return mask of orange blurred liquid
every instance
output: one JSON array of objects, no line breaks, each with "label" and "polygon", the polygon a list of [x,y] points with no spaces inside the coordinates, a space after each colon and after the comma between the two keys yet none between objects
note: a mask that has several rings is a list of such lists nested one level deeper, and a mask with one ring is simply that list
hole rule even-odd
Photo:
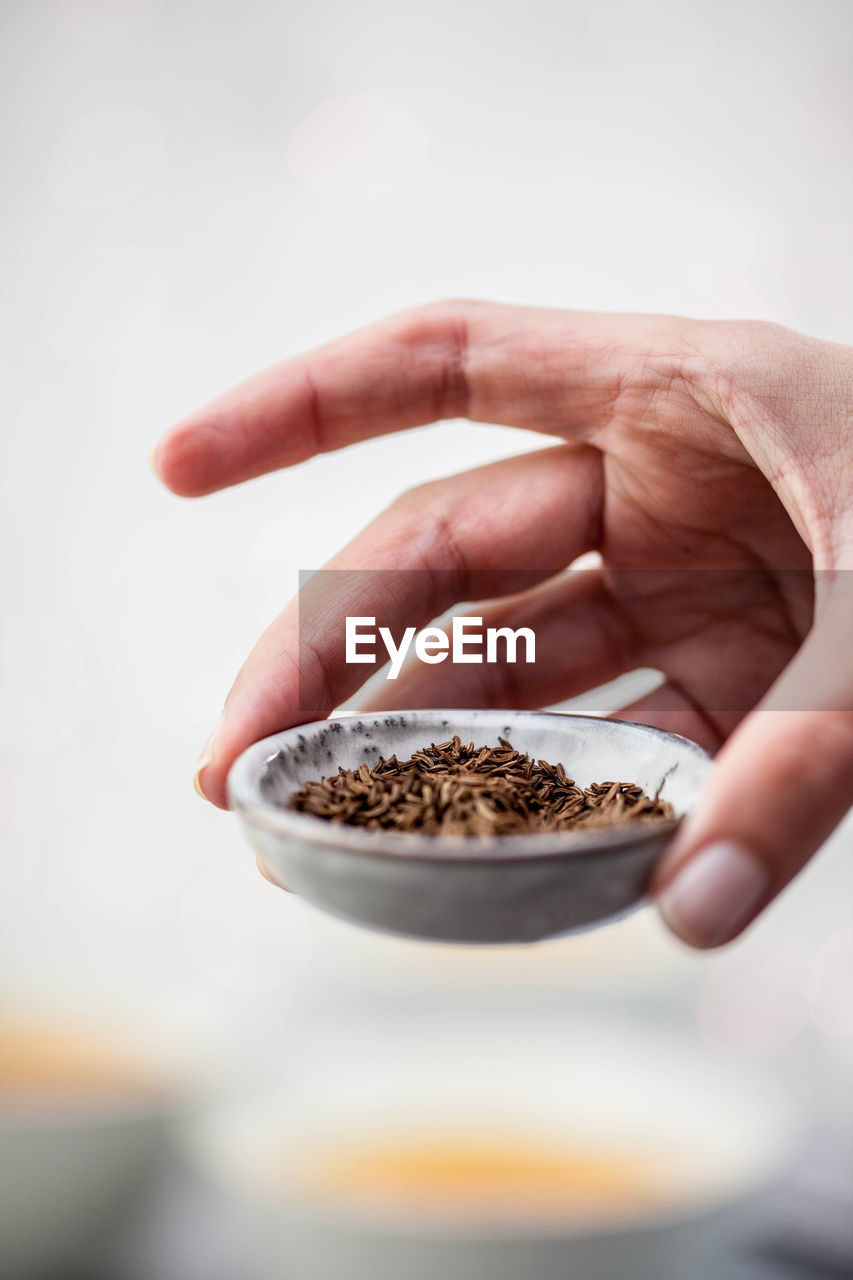
[{"label": "orange blurred liquid", "polygon": [[356,1207],[413,1212],[438,1212],[455,1216],[470,1214],[592,1218],[649,1209],[666,1200],[666,1183],[650,1158],[631,1152],[608,1153],[592,1149],[571,1149],[521,1137],[496,1138],[478,1134],[452,1134],[444,1136],[358,1141],[317,1152],[301,1165],[302,1188],[317,1197]]},{"label": "orange blurred liquid", "polygon": [[157,1090],[150,1074],[128,1054],[107,1040],[80,1032],[33,1025],[0,1026],[0,1101],[94,1100],[99,1098],[132,1095],[136,1097],[151,1095]]}]

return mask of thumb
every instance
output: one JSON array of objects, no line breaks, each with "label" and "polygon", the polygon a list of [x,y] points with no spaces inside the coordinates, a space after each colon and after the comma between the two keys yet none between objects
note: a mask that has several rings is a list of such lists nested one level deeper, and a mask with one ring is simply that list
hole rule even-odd
[{"label": "thumb", "polygon": [[683,941],[700,948],[718,947],[736,938],[800,870],[853,805],[853,659],[849,638],[853,632],[853,610],[837,590],[798,654],[759,707],[748,716],[722,749],[697,807],[684,824],[656,870],[652,891],[666,924]]}]

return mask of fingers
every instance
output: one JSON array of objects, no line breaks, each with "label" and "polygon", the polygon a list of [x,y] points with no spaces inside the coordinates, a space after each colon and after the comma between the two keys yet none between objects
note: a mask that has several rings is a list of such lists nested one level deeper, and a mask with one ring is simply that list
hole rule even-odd
[{"label": "fingers", "polygon": [[171,490],[185,496],[199,496],[364,439],[447,418],[464,417],[588,439],[608,417],[624,388],[659,391],[667,372],[679,363],[673,353],[689,325],[662,317],[608,316],[470,302],[449,302],[408,311],[255,375],[168,431],[155,448],[152,461],[158,475]]},{"label": "fingers", "polygon": [[361,439],[468,413],[466,314],[427,308],[386,320],[256,374],[174,427],[157,443],[153,460],[156,472],[168,487],[183,496],[198,496],[304,460],[316,454],[346,446]]},{"label": "fingers", "polygon": [[545,580],[597,543],[600,521],[602,466],[596,449],[564,445],[510,459],[413,490],[372,523],[320,573],[316,575],[265,632],[239,674],[227,700],[223,718],[199,765],[196,783],[204,796],[224,807],[226,774],[235,757],[253,741],[292,725],[326,716],[365,681],[371,668],[346,661],[345,618],[373,617],[396,636],[406,627],[420,627],[458,600],[515,591],[538,575]]},{"label": "fingers", "polygon": [[715,751],[748,711],[758,703],[797,650],[787,616],[753,571],[684,574],[649,570],[617,572],[575,570],[509,598],[469,607],[488,627],[507,628],[532,627],[536,636],[536,664],[522,662],[466,667],[409,662],[395,682],[384,682],[365,705],[369,709],[433,706],[542,706],[572,697],[640,666],[665,671],[666,683],[616,715],[678,732]]},{"label": "fingers", "polygon": [[662,916],[678,937],[697,947],[713,947],[732,941],[799,871],[853,804],[853,673],[846,668],[853,614],[848,602],[836,600],[759,710],[746,719],[721,752],[698,807],[681,830],[656,873],[655,891]]},{"label": "fingers", "polygon": [[613,718],[644,724],[686,737],[713,753],[717,751],[722,743],[742,717],[740,712],[710,712],[678,684],[666,678],[658,687],[648,694],[614,712]]},{"label": "fingers", "polygon": [[602,575],[595,569],[568,572],[508,598],[471,607],[469,614],[481,618],[484,627],[516,629],[526,627],[535,633],[535,662],[514,661],[475,665],[409,663],[394,682],[386,680],[364,710],[430,707],[540,707],[568,698],[613,678],[635,665],[634,637],[607,592]]}]

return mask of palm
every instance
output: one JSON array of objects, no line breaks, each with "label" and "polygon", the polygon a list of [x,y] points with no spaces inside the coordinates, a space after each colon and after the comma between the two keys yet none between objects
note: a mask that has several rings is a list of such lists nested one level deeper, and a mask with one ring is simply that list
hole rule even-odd
[{"label": "palm", "polygon": [[642,709],[667,712],[665,723],[688,729],[710,745],[719,745],[746,711],[753,707],[796,652],[810,626],[812,609],[811,555],[766,479],[753,467],[739,460],[714,458],[685,446],[684,431],[679,432],[677,453],[674,435],[649,442],[627,422],[607,434],[605,519],[601,549],[608,587],[635,638],[640,665],[659,667],[668,682]]},{"label": "palm", "polygon": [[[695,407],[677,402],[658,409],[655,428],[644,430],[642,421],[621,417],[608,424],[595,441],[603,477],[602,520],[598,543],[602,569],[578,569],[567,587],[557,580],[543,588],[526,586],[510,600],[488,601],[473,610],[489,624],[532,625],[543,640],[541,668],[525,680],[523,668],[425,670],[412,663],[396,684],[383,686],[370,707],[499,705],[531,707],[560,700],[633,667],[658,667],[667,678],[656,692],[621,713],[684,732],[715,749],[791,660],[811,624],[812,602],[811,555],[766,479],[744,459],[715,456],[690,446],[690,431],[704,439],[717,429]],[[593,665],[580,661],[570,640],[585,618],[593,618]],[[678,416],[671,427],[660,431],[660,420]]]}]

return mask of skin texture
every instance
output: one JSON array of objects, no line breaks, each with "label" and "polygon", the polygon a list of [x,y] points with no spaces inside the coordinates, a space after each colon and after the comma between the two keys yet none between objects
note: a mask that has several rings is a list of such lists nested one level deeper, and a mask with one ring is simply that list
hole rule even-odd
[{"label": "skin texture", "polygon": [[[451,417],[541,430],[561,443],[407,491],[325,567],[360,571],[357,597],[344,576],[326,592],[300,673],[295,601],[271,624],[242,668],[198,768],[197,787],[206,798],[223,807],[229,765],[250,742],[301,721],[327,716],[370,672],[343,662],[343,619],[354,612],[420,627],[460,600],[485,602],[474,610],[489,625],[534,625],[537,637],[536,667],[411,666],[384,695],[389,705],[537,706],[562,699],[638,666],[658,667],[667,677],[662,690],[618,714],[691,736],[720,754],[703,798],[660,862],[654,887],[670,927],[694,946],[719,945],[739,933],[798,871],[853,804],[853,593],[844,570],[853,568],[853,349],[815,340],[765,322],[706,322],[667,317],[609,315],[454,301],[414,309],[259,374],[168,431],[154,451],[154,470],[175,494],[198,496],[373,436]],[[577,556],[598,551],[602,567],[579,575],[562,572]],[[388,570],[426,570],[400,577],[391,591]]]}]

